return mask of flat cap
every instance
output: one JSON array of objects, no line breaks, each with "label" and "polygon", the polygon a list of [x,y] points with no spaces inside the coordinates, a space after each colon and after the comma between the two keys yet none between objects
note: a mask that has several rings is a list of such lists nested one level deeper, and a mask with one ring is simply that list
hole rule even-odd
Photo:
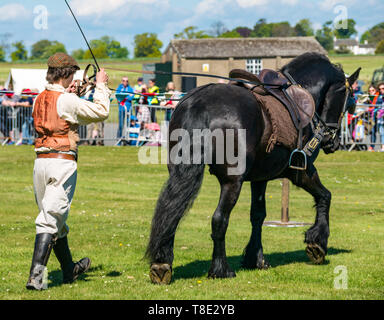
[{"label": "flat cap", "polygon": [[67,54],[61,52],[57,52],[59,53],[56,53],[47,60],[48,67],[60,68],[69,67],[73,66],[74,67],[80,68],[76,60],[72,57]]}]

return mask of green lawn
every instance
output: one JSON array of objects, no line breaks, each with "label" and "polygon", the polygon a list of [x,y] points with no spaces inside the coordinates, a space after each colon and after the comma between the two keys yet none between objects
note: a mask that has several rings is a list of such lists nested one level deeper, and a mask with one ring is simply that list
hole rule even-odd
[{"label": "green lawn", "polygon": [[345,72],[351,74],[355,71],[360,67],[362,68],[359,79],[365,82],[364,90],[368,90],[368,85],[371,83],[373,72],[377,69],[384,67],[384,55],[374,55],[376,56],[368,55],[355,56],[347,55],[349,56],[337,55],[331,55],[330,60],[334,63],[339,63],[342,65]]},{"label": "green lawn", "polygon": [[[32,147],[0,147],[0,299],[289,299],[382,299],[384,295],[383,263],[384,225],[384,153],[340,152],[333,155],[321,155],[317,163],[322,181],[333,193],[330,217],[331,234],[329,241],[329,252],[325,264],[319,266],[311,264],[305,254],[304,235],[306,228],[263,228],[264,251],[273,268],[262,271],[240,270],[241,253],[248,241],[251,227],[249,221],[250,197],[249,182],[244,185],[240,198],[232,214],[227,234],[227,252],[229,261],[237,274],[237,278],[221,280],[207,280],[212,250],[210,223],[219,195],[218,184],[215,177],[206,172],[201,192],[191,210],[179,226],[175,242],[174,281],[168,286],[151,285],[148,275],[149,267],[143,257],[148,237],[153,210],[160,190],[167,177],[165,165],[143,165],[138,162],[137,149],[133,147],[80,147],[78,182],[68,222],[70,229],[69,242],[75,260],[88,255],[92,260],[92,269],[73,285],[62,285],[58,262],[52,253],[49,263],[49,290],[42,292],[31,292],[25,289],[32,257],[37,209],[33,196],[32,176],[34,155]],[[312,197],[302,190],[291,188],[290,214],[293,221],[313,222],[315,216]],[[268,220],[278,220],[280,216],[281,186],[279,181],[272,181],[267,188]],[[348,290],[334,289],[335,270],[336,266],[346,266],[348,273]]]}]

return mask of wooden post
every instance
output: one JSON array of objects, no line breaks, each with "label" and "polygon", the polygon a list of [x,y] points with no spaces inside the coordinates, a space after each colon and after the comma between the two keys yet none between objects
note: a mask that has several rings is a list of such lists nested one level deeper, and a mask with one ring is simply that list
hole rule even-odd
[{"label": "wooden post", "polygon": [[282,181],[282,191],[281,210],[281,222],[284,223],[288,223],[289,221],[289,189],[290,191],[289,180],[285,178]]},{"label": "wooden post", "polygon": [[289,214],[289,200],[290,186],[290,182],[288,179],[284,178],[283,180],[282,178],[282,189],[281,210],[281,220],[279,221],[267,221],[262,224],[266,226],[277,227],[299,227],[309,225],[311,224],[309,223],[293,221],[290,221]]}]

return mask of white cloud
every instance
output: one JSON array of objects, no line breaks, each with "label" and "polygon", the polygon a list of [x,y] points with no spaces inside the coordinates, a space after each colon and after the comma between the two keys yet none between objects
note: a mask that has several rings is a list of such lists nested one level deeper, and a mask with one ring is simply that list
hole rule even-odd
[{"label": "white cloud", "polygon": [[298,5],[299,0],[281,0],[282,2],[282,4],[286,4],[292,6],[296,5],[297,3]]},{"label": "white cloud", "polygon": [[0,21],[6,21],[24,18],[28,17],[30,13],[23,5],[19,4],[8,4],[0,8],[0,12],[3,14],[0,14]]},{"label": "white cloud", "polygon": [[336,6],[341,5],[345,5],[347,8],[350,7],[356,3],[356,0],[322,0],[319,4],[320,9],[324,10],[325,11],[333,11]]},{"label": "white cloud", "polygon": [[169,0],[155,0],[157,1],[149,0],[108,0],[107,2],[104,0],[72,0],[70,4],[72,8],[73,8],[77,15],[82,16],[88,16],[95,15],[99,17],[116,11],[123,8],[128,10],[134,6],[142,5],[163,6],[169,5]]},{"label": "white cloud", "polygon": [[256,6],[259,6],[264,5],[268,3],[268,0],[236,0],[236,1],[240,7],[245,8]]}]

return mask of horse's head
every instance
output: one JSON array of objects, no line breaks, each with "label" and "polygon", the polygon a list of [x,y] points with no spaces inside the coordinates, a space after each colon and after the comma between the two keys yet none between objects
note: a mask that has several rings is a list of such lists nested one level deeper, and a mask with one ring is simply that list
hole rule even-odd
[{"label": "horse's head", "polygon": [[339,137],[342,119],[347,111],[351,114],[355,112],[356,104],[353,95],[352,85],[358,78],[361,68],[358,68],[350,77],[346,78],[343,72],[343,81],[337,81],[331,84],[326,94],[320,117],[325,123],[326,127],[326,132],[323,140],[321,146],[323,150],[326,154],[335,152],[339,148],[340,142],[340,137]]}]

